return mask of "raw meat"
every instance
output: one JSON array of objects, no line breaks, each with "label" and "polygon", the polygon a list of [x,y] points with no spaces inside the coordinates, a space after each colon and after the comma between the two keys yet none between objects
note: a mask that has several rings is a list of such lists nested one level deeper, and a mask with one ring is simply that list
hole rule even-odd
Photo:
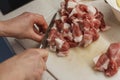
[{"label": "raw meat", "polygon": [[112,43],[109,47],[106,53],[102,54],[99,58],[96,64],[95,65],[95,70],[101,71],[105,73],[105,75],[109,76],[113,76],[114,75],[118,72],[118,68],[120,67],[120,43]]},{"label": "raw meat", "polygon": [[108,29],[106,26],[105,22],[103,18],[104,18],[103,14],[96,8],[90,5],[87,5],[83,3],[78,0],[66,0],[63,2],[61,2],[61,9],[59,10],[60,18],[56,20],[55,21],[55,25],[52,29],[49,36],[48,41],[50,48],[57,48],[53,50],[63,55],[67,55],[70,48],[78,46],[86,47],[99,38],[99,31],[104,31]]}]

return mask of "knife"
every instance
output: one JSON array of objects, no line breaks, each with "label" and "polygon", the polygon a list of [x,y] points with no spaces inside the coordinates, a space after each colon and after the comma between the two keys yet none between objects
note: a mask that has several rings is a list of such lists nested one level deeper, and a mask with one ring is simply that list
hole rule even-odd
[{"label": "knife", "polygon": [[47,31],[46,29],[45,35],[42,40],[40,44],[40,48],[46,48],[48,44],[47,41],[48,35],[50,31],[54,24],[54,21],[56,17],[57,13],[55,13],[49,25]]},{"label": "knife", "polygon": [[[55,13],[49,25],[47,31],[46,29],[45,35],[40,44],[40,48],[47,48],[48,44],[47,39],[49,35],[48,35],[50,31],[54,24],[54,21],[56,17],[57,13]],[[45,70],[56,80],[58,80],[58,79],[55,75],[54,77],[54,73],[53,75],[48,69]]]}]

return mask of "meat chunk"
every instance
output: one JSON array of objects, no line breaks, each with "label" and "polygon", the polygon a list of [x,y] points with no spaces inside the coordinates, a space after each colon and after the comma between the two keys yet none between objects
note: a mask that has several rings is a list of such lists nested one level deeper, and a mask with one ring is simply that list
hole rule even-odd
[{"label": "meat chunk", "polygon": [[61,53],[62,56],[66,56],[68,53],[68,51],[70,47],[67,41],[63,38],[62,34],[60,34],[57,30],[53,28],[50,32],[48,39],[48,40],[50,47],[51,50],[54,51],[58,52],[59,57]]},{"label": "meat chunk", "polygon": [[81,32],[80,28],[78,23],[73,23],[71,27],[72,27],[72,31],[74,39],[75,42],[78,43],[82,41],[82,36],[83,38],[82,31]]},{"label": "meat chunk", "polygon": [[99,58],[96,64],[95,65],[95,70],[101,71],[105,73],[105,75],[109,76],[113,76],[114,75],[118,72],[118,68],[120,67],[120,43],[112,43],[109,47],[106,53],[102,54]]}]

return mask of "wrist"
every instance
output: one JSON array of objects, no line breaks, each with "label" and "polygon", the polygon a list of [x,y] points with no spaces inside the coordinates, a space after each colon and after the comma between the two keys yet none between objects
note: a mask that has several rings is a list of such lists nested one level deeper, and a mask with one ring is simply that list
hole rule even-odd
[{"label": "wrist", "polygon": [[0,36],[7,36],[6,33],[6,28],[4,24],[4,22],[0,21]]}]

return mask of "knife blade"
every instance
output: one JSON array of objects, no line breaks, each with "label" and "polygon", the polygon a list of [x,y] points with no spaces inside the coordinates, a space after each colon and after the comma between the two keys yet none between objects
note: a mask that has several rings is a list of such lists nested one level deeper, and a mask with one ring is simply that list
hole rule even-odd
[{"label": "knife blade", "polygon": [[[54,21],[56,17],[57,13],[55,13],[54,16],[53,16],[51,21],[49,25],[47,31],[46,29],[45,35],[40,44],[40,48],[46,48],[48,44],[47,41],[48,35],[50,31],[54,24]],[[58,79],[55,75],[54,77],[54,73],[53,75],[48,69],[45,70],[56,80],[58,80]]]},{"label": "knife blade", "polygon": [[40,48],[46,48],[48,44],[47,41],[48,35],[50,31],[54,24],[54,21],[56,17],[57,13],[55,13],[54,16],[53,16],[51,21],[49,25],[47,31],[46,29],[45,35],[40,44]]}]

